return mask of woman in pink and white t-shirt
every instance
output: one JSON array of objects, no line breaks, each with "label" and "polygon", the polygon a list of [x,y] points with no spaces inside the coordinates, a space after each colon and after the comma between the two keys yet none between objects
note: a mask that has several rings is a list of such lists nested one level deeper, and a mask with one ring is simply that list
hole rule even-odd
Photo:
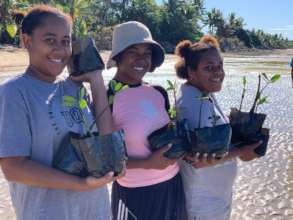
[{"label": "woman in pink and white t-shirt", "polygon": [[125,138],[127,150],[129,158],[127,165],[126,175],[113,184],[112,191],[112,210],[114,219],[163,220],[186,220],[185,202],[183,188],[178,166],[176,159],[169,159],[163,156],[164,152],[168,151],[169,145],[153,153],[149,149],[149,145],[147,138],[149,134],[167,124],[170,120],[167,112],[168,100],[166,91],[162,88],[153,87],[142,82],[144,76],[147,72],[151,72],[157,67],[161,65],[164,59],[164,51],[158,43],[154,41],[148,28],[139,22],[131,21],[119,25],[114,28],[112,46],[112,51],[107,66],[109,67],[117,66],[117,71],[114,79],[110,81],[108,93],[115,125],[117,129],[123,129],[125,132]]}]

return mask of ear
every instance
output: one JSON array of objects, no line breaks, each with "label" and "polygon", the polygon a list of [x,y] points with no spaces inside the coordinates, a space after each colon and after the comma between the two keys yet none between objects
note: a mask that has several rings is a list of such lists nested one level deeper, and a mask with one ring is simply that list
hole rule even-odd
[{"label": "ear", "polygon": [[187,75],[189,80],[192,80],[196,78],[196,70],[194,70],[189,67],[188,67],[187,71]]},{"label": "ear", "polygon": [[29,49],[31,45],[31,40],[32,42],[31,36],[30,36],[27,34],[22,34],[22,40],[24,48]]}]

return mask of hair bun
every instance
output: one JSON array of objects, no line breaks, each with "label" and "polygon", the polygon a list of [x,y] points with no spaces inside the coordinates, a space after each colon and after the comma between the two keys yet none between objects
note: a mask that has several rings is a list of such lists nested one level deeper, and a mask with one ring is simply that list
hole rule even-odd
[{"label": "hair bun", "polygon": [[200,40],[200,43],[203,43],[208,44],[216,48],[220,48],[220,46],[218,41],[215,37],[208,35],[203,36]]},{"label": "hair bun", "polygon": [[184,40],[180,42],[179,42],[176,47],[175,52],[175,54],[181,57],[186,57],[186,56],[189,51],[190,46],[191,48],[192,42],[188,40]]}]

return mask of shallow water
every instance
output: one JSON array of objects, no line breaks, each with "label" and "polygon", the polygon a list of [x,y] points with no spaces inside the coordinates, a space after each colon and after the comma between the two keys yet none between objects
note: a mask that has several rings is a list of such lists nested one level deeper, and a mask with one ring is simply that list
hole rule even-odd
[{"label": "shallow water", "polygon": [[[266,90],[264,95],[269,95],[269,103],[260,107],[258,111],[268,114],[264,127],[270,128],[270,135],[269,148],[266,156],[250,162],[239,162],[239,166],[238,177],[234,186],[234,198],[232,216],[231,220],[289,220],[293,219],[293,90],[291,80],[289,75],[283,75],[280,81],[279,81]],[[249,110],[253,98],[257,83],[257,73],[264,72],[269,74],[277,73],[286,74],[290,72],[289,64],[293,53],[292,49],[284,51],[276,51],[270,54],[250,55],[245,55],[225,54],[225,64],[226,78],[221,93],[216,94],[218,100],[224,111],[228,114],[230,107],[239,105],[241,93],[241,77],[246,74],[249,87],[247,91],[247,96],[244,102],[244,110]],[[174,80],[175,76],[173,68],[175,60],[174,56],[167,56],[165,64],[154,72],[147,75],[145,80],[151,83],[166,86],[166,79]],[[0,220],[9,219],[15,219],[9,196],[7,184],[0,171]],[[104,73],[105,80],[109,80],[113,76],[115,69]],[[13,71],[9,73],[0,73],[0,81],[1,81],[13,75]]]}]

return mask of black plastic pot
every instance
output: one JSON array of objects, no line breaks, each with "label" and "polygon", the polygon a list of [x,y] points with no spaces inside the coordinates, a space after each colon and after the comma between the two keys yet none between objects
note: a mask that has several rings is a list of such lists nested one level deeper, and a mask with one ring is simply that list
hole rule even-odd
[{"label": "black plastic pot", "polygon": [[193,155],[196,153],[204,154],[206,153],[210,155],[212,154],[216,154],[216,158],[221,158],[224,154],[228,152],[231,139],[232,131],[231,126],[228,124],[221,124],[223,125],[219,125],[212,127],[208,127],[195,129],[195,130],[190,132],[191,142],[191,149],[190,153]]},{"label": "black plastic pot", "polygon": [[62,141],[60,146],[54,156],[53,161],[53,167],[69,174],[76,175],[76,176],[85,177],[89,175],[87,169],[86,171],[86,166],[84,161],[83,160],[81,153],[77,151],[76,150],[72,145],[71,140],[71,135],[69,132],[64,138]]},{"label": "black plastic pot", "polygon": [[264,156],[266,152],[267,147],[269,138],[269,129],[265,128],[262,128],[264,122],[267,115],[258,113],[244,112],[239,111],[236,109],[232,109],[230,115],[230,122],[232,129],[232,143],[237,147],[242,147],[249,144],[255,143],[261,140],[264,142],[260,146],[255,149],[255,153],[256,153],[260,156]]},{"label": "black plastic pot", "polygon": [[187,124],[186,120],[181,120],[183,121],[171,122],[163,127],[155,131],[148,136],[148,140],[150,144],[150,148],[153,152],[165,146],[170,143],[172,146],[168,151],[164,153],[164,156],[168,158],[179,158],[184,155],[188,150],[189,152],[190,142],[189,133]]},{"label": "black plastic pot", "polygon": [[76,76],[89,72],[96,70],[102,70],[106,67],[105,66],[101,57],[92,38],[82,38],[84,39],[79,39],[73,42],[72,45],[72,55],[69,61],[68,66],[68,70],[70,74],[71,75]]},{"label": "black plastic pot", "polygon": [[[55,158],[54,163],[54,167],[55,167],[69,173],[74,174],[78,173],[72,169],[71,170],[72,164],[82,164],[83,168],[86,172],[81,174],[87,174],[78,176],[93,176],[98,178],[103,176],[107,174],[108,172],[113,171],[115,176],[119,175],[122,171],[127,159],[126,149],[124,139],[124,134],[121,130],[107,135],[100,136],[96,133],[91,135],[81,135],[76,133],[70,132],[69,137],[70,141],[68,146],[62,146]],[[70,148],[70,155],[64,154],[67,151],[61,150],[64,148]],[[74,159],[73,154],[76,154],[75,161],[71,161],[70,159]]]}]

